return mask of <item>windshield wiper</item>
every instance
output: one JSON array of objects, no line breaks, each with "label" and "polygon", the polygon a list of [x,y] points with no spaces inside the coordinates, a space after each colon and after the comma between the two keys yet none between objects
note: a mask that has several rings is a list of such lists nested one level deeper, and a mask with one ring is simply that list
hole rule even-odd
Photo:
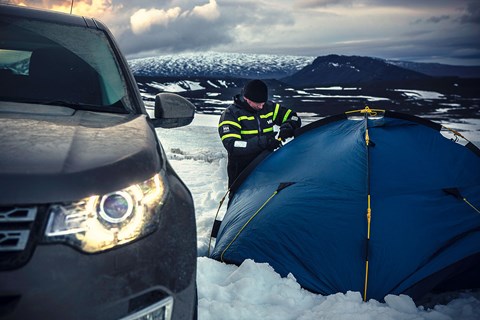
[{"label": "windshield wiper", "polygon": [[102,111],[106,112],[125,113],[129,113],[122,99],[121,99],[116,102],[110,105],[98,106],[100,105],[93,105],[75,102],[60,100],[50,101],[43,103],[49,105],[59,105],[73,108],[79,110]]},{"label": "windshield wiper", "polygon": [[2,97],[2,100],[7,101],[18,102],[32,104],[40,104],[44,105],[57,106],[68,107],[77,110],[97,111],[104,112],[125,113],[129,113],[125,105],[121,99],[111,105],[102,106],[98,105],[93,105],[71,101],[65,100],[48,100],[30,99],[14,98]]}]

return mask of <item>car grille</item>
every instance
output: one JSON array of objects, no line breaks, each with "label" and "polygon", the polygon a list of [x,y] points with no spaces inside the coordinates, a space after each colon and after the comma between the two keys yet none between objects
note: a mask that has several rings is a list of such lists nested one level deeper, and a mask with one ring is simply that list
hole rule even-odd
[{"label": "car grille", "polygon": [[5,270],[18,268],[26,263],[33,253],[36,244],[40,239],[45,221],[46,215],[46,206],[28,206],[24,207],[0,207],[0,270]]}]

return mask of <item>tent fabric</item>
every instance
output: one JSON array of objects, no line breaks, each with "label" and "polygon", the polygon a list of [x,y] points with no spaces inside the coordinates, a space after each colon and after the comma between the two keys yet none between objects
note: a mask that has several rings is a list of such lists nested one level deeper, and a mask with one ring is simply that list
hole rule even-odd
[{"label": "tent fabric", "polygon": [[[221,225],[211,257],[229,263],[240,264],[246,259],[268,263],[282,276],[293,275],[301,286],[311,291],[322,294],[352,291],[359,291],[368,299],[382,300],[385,295],[407,293],[415,299],[436,288],[457,289],[452,282],[465,286],[469,284],[480,285],[480,272],[470,272],[480,268],[480,152],[473,144],[462,145],[440,134],[441,125],[416,117],[387,111],[378,116],[373,113],[366,113],[355,116],[345,114],[323,119],[301,128],[297,137],[279,150],[266,156],[236,187]],[[370,226],[367,219],[368,208],[372,209]]]}]

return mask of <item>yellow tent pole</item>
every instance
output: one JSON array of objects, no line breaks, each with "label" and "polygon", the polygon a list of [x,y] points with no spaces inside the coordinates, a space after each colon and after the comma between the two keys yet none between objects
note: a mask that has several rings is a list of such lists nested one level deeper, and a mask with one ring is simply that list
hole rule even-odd
[{"label": "yellow tent pole", "polygon": [[261,206],[248,220],[241,228],[230,242],[222,252],[220,258],[221,258],[220,261],[225,262],[223,258],[224,254],[236,240],[238,237],[246,227],[255,217],[268,203],[279,191],[277,189]]},{"label": "yellow tent pole", "polygon": [[473,209],[478,213],[480,213],[480,210],[477,208],[465,198],[463,198],[463,201],[466,203]]},{"label": "yellow tent pole", "polygon": [[367,294],[369,274],[369,243],[371,231],[371,221],[372,213],[371,206],[370,183],[370,176],[369,172],[370,162],[369,148],[370,144],[370,138],[368,128],[368,115],[376,115],[376,112],[372,112],[372,110],[367,106],[362,112],[365,116],[365,142],[366,146],[367,166],[367,211],[366,215],[367,223],[367,231],[365,263],[365,275],[364,284],[363,301],[367,301]]},{"label": "yellow tent pole", "polygon": [[371,226],[371,213],[370,198],[371,200],[370,194],[368,194],[367,199],[368,204],[367,211],[367,236],[366,253],[366,257],[365,276],[364,289],[363,300],[366,301],[367,299],[368,277],[369,271],[369,259],[368,255],[369,247],[370,234]]},{"label": "yellow tent pole", "polygon": [[225,253],[230,247],[237,239],[247,226],[259,213],[279,192],[288,187],[294,184],[294,182],[288,182],[284,183],[280,183],[276,190],[271,195],[258,209],[247,221],[241,228],[230,242],[222,252],[220,257],[220,261],[225,262],[223,258]]},{"label": "yellow tent pole", "polygon": [[355,113],[359,113],[368,115],[373,116],[377,116],[378,113],[383,113],[386,111],[383,109],[372,109],[367,106],[363,109],[346,111],[345,114],[349,115],[350,114]]}]

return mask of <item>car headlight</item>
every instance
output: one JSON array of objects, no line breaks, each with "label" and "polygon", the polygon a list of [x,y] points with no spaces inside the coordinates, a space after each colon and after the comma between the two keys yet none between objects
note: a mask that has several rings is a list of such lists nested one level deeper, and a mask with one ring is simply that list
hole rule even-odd
[{"label": "car headlight", "polygon": [[49,217],[45,233],[45,241],[50,242],[63,242],[74,246],[85,252],[92,253],[101,251],[133,241],[154,231],[158,224],[160,216],[159,212],[167,194],[167,186],[163,172],[142,183],[135,184],[124,189],[103,195],[95,195],[75,202],[51,205],[49,209]]}]

